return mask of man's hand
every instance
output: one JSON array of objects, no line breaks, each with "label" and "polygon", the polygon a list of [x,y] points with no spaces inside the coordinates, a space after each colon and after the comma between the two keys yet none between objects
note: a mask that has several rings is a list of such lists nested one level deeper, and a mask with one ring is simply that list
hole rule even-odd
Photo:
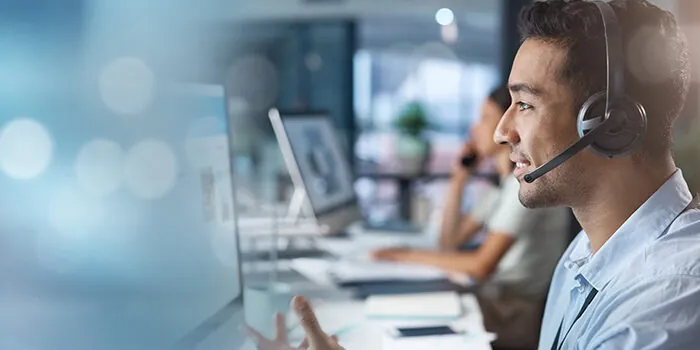
[{"label": "man's hand", "polygon": [[412,252],[412,250],[408,248],[390,248],[386,249],[382,249],[372,252],[372,256],[375,260],[386,261],[405,261]]},{"label": "man's hand", "polygon": [[298,296],[293,299],[291,304],[292,308],[300,319],[300,323],[305,332],[305,339],[298,347],[289,346],[285,318],[282,314],[277,314],[275,317],[276,335],[274,340],[270,340],[251,328],[246,326],[245,330],[248,335],[252,337],[256,344],[258,350],[344,350],[338,343],[338,338],[335,336],[327,336],[321,328],[310,304],[306,298]]}]

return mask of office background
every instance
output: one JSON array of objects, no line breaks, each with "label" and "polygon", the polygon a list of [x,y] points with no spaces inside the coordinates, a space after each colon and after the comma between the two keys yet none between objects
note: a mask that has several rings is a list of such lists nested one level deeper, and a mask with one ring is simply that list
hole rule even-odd
[{"label": "office background", "polygon": [[[223,268],[209,253],[210,239],[178,240],[168,230],[178,230],[182,212],[193,213],[196,204],[169,200],[181,192],[169,191],[179,175],[168,161],[170,153],[158,143],[145,146],[160,162],[154,174],[147,157],[132,164],[136,181],[129,186],[144,200],[136,205],[126,191],[105,201],[114,226],[93,236],[99,206],[72,191],[53,191],[73,180],[75,158],[91,139],[112,137],[123,149],[102,143],[99,150],[125,155],[145,138],[175,139],[186,127],[148,103],[165,101],[155,91],[177,80],[224,85],[233,164],[241,215],[252,214],[290,202],[291,183],[267,115],[269,108],[292,111],[324,111],[332,118],[354,170],[355,186],[364,214],[377,219],[407,218],[428,223],[440,207],[451,166],[488,92],[506,79],[519,42],[514,20],[526,0],[425,1],[419,0],[216,0],[195,2],[183,0],[120,1],[108,0],[0,0],[0,133],[0,173],[0,275],[0,303],[7,312],[0,315],[0,330],[17,330],[14,337],[35,338],[31,330],[43,326],[70,325],[63,321],[76,310],[85,312],[82,325],[144,324],[143,334],[168,334],[186,329],[215,310],[240,286],[226,286],[232,267]],[[694,191],[700,191],[700,135],[698,74],[694,75],[687,106],[677,127],[677,160]],[[653,0],[675,14],[691,39],[700,35],[700,3],[695,0]],[[64,331],[85,336],[74,341],[89,344],[99,338],[118,339],[119,333],[86,334],[76,326]],[[136,295],[152,284],[158,290],[136,304],[111,298]],[[700,72],[700,45],[690,39],[694,72]],[[96,183],[98,192],[111,190],[110,174]],[[43,237],[23,227],[39,225],[50,237]],[[8,337],[0,339],[0,348],[17,348]],[[184,301],[174,292],[178,290],[195,293]],[[141,318],[139,311],[152,306],[151,318]],[[16,124],[17,118],[32,118],[40,123]],[[17,156],[15,145],[27,146],[28,153]],[[418,141],[406,133],[417,128],[422,132]],[[99,295],[86,304],[85,295]],[[151,277],[165,271],[160,282]],[[136,225],[138,217],[148,219],[140,226]],[[174,323],[159,323],[158,315]],[[8,129],[23,136],[11,138]],[[188,318],[179,324],[175,316]],[[428,125],[420,127],[424,115]],[[164,211],[148,216],[156,208]],[[173,305],[190,305],[185,310]]]},{"label": "office background", "polygon": [[[478,115],[480,104],[491,89],[506,80],[519,40],[515,23],[519,9],[531,1],[445,1],[426,4],[414,1],[386,1],[377,8],[375,2],[359,0],[333,1],[298,1],[277,8],[271,1],[242,6],[235,16],[241,23],[229,27],[233,34],[217,44],[224,48],[217,62],[235,78],[229,82],[229,101],[233,132],[244,130],[233,144],[242,177],[259,180],[266,177],[264,189],[284,197],[285,170],[266,116],[267,109],[328,111],[340,132],[357,177],[356,188],[365,212],[382,218],[407,216],[398,200],[411,182],[412,200],[424,199],[435,205],[440,204],[440,187],[474,120]],[[422,136],[430,143],[429,158],[424,171],[429,175],[401,175],[402,170],[411,169],[410,153],[395,122],[418,101],[429,122]],[[694,188],[699,188],[700,172],[696,171],[694,137],[689,134],[696,130],[699,94],[695,77],[686,110],[677,130],[677,159]],[[692,1],[658,0],[653,2],[676,14],[691,38],[696,34],[697,6]],[[246,170],[258,176],[245,175]],[[275,195],[266,192],[265,198]]]}]

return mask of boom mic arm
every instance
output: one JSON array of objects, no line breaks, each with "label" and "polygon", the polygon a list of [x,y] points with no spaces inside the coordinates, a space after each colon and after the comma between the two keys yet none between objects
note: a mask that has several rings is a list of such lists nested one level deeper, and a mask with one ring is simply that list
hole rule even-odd
[{"label": "boom mic arm", "polygon": [[611,118],[607,118],[597,127],[586,134],[564,151],[548,162],[539,167],[533,171],[527,174],[523,178],[527,183],[531,183],[540,177],[544,175],[572,157],[576,154],[584,149],[595,141],[599,135],[607,132],[614,127],[616,123]]}]

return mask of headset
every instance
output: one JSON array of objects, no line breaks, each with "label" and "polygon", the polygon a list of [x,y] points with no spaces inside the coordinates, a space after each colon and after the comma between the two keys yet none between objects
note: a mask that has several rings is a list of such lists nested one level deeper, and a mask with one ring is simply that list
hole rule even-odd
[{"label": "headset", "polygon": [[530,183],[552,170],[579,152],[588,147],[601,156],[609,158],[614,158],[628,155],[640,140],[647,128],[647,117],[645,107],[625,94],[624,50],[621,29],[616,15],[612,7],[606,2],[594,1],[602,17],[605,38],[607,71],[607,89],[591,96],[580,108],[577,119],[577,129],[580,138],[568,148],[551,160],[524,176],[525,182]]}]

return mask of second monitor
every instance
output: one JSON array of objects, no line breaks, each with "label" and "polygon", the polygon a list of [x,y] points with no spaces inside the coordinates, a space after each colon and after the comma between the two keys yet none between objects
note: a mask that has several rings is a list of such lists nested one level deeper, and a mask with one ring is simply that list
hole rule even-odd
[{"label": "second monitor", "polygon": [[[350,224],[364,221],[354,188],[354,179],[350,163],[341,146],[340,138],[330,117],[323,113],[281,113],[276,109],[271,109],[268,114],[297,195],[297,200],[303,201],[318,224],[323,234],[343,234]],[[371,224],[364,222],[365,229],[417,232],[417,227],[403,223],[391,223]]]}]

